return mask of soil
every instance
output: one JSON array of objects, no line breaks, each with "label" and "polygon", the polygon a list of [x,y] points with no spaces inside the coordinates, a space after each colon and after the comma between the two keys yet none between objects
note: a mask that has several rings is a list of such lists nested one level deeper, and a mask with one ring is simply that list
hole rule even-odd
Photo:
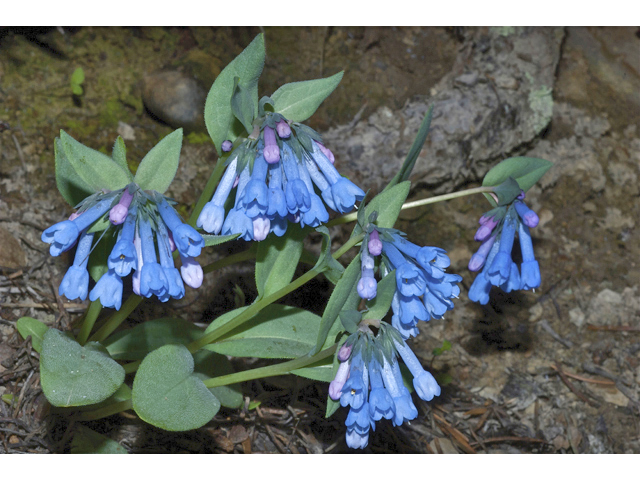
[{"label": "soil", "polygon": [[[518,154],[549,159],[555,165],[527,195],[528,205],[539,213],[540,225],[531,231],[543,278],[540,290],[507,294],[493,289],[488,306],[473,304],[465,295],[474,277],[465,267],[477,244],[472,240],[479,216],[490,207],[480,195],[403,212],[397,226],[415,242],[445,248],[452,259],[451,272],[463,275],[463,293],[445,319],[422,323],[412,349],[442,384],[442,395],[428,404],[415,398],[421,416],[398,429],[379,421],[366,453],[640,453],[640,184],[640,31],[633,28],[570,28],[563,29],[552,88],[553,107],[550,121],[533,139],[515,147]],[[42,230],[72,213],[55,188],[53,142],[61,128],[83,143],[109,154],[117,134],[125,138],[132,168],[171,127],[147,111],[143,98],[144,77],[171,70],[194,79],[206,90],[220,71],[261,29],[254,28],[126,28],[23,29],[0,27],[0,395],[13,394],[13,403],[0,402],[0,450],[4,453],[69,453],[76,424],[49,406],[39,387],[38,354],[15,331],[15,321],[27,315],[63,330],[73,328],[86,306],[59,298],[56,289],[71,259],[66,256],[51,258],[40,238]],[[428,102],[453,69],[479,29],[347,27],[264,28],[268,56],[260,90],[270,94],[282,83],[327,76],[345,69],[344,81],[309,123],[320,131],[344,132],[351,144],[369,141],[353,126],[396,115],[410,102]],[[245,384],[246,407],[238,411],[224,409],[207,425],[193,432],[171,433],[147,425],[128,412],[85,424],[117,441],[130,453],[337,453],[349,451],[344,440],[344,409],[324,419],[327,385],[285,376]],[[235,306],[238,284],[248,302],[256,295],[250,264],[209,274],[203,287],[181,301],[164,305],[149,302],[132,314],[130,325],[166,311],[202,324]],[[190,210],[215,161],[215,150],[205,134],[196,127],[185,138],[180,169],[169,193]],[[329,283],[320,279],[284,301],[321,312]],[[84,94],[72,95],[69,79],[76,67],[85,69]],[[247,247],[238,242],[206,253],[211,260]],[[479,175],[451,181],[456,189],[479,185]],[[412,191],[411,199],[428,197],[434,192],[423,186]],[[495,34],[507,38],[527,34],[506,27]],[[448,340],[452,349],[435,357],[432,351]],[[494,163],[514,153],[514,146],[488,160]],[[335,164],[350,163],[349,153],[342,151]],[[349,232],[334,228],[335,245]],[[248,408],[249,402],[261,402],[258,408]]]}]

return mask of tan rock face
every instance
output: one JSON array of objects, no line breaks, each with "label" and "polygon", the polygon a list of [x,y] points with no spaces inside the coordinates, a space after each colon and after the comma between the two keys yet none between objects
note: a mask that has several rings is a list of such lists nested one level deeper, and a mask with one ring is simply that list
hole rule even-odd
[{"label": "tan rock face", "polygon": [[0,228],[0,269],[12,269],[16,270],[26,265],[26,259],[25,254],[19,242],[13,235],[3,228]]}]

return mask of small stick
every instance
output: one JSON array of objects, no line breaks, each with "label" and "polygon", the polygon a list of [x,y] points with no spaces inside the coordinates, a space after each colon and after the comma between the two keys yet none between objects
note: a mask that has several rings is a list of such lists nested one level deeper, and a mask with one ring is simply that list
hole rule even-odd
[{"label": "small stick", "polygon": [[562,370],[558,362],[556,362],[556,368],[559,375],[561,379],[574,394],[580,399],[593,407],[598,408],[599,404],[592,400],[587,397],[574,386]]},{"label": "small stick", "polygon": [[[583,377],[575,374],[570,373],[565,371],[564,374],[568,377],[585,382],[597,384],[610,386],[614,386],[616,382],[609,380],[600,380]],[[556,365],[552,365],[549,367],[558,372]]]},{"label": "small stick", "polygon": [[[481,442],[488,443],[511,442],[511,441],[522,442],[529,442],[534,443],[547,444],[547,441],[541,439],[526,437],[505,436],[503,437],[495,437],[483,439],[483,441]],[[479,444],[478,442],[472,442],[473,446]]]},{"label": "small stick", "polygon": [[574,346],[572,342],[568,340],[564,339],[554,331],[552,327],[549,324],[546,319],[544,319],[538,323],[553,339],[560,343],[567,348],[571,348]]},{"label": "small stick", "polygon": [[598,331],[621,331],[640,332],[640,326],[607,326],[587,325],[587,330]]}]

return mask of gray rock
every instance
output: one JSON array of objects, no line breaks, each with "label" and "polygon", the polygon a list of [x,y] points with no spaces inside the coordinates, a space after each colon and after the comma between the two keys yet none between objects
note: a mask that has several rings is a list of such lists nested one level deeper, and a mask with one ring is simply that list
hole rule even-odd
[{"label": "gray rock", "polygon": [[431,131],[412,175],[412,180],[432,188],[433,193],[440,193],[467,182],[479,179],[496,163],[533,141],[548,124],[552,118],[554,73],[559,60],[563,32],[562,28],[517,28],[514,32],[479,28],[471,31],[460,50],[453,68],[432,90],[430,95],[412,101],[396,113],[383,106],[367,119],[354,125],[339,126],[323,134],[324,142],[335,154],[341,172],[372,193],[380,190],[395,174],[404,160],[429,105],[435,105]]},{"label": "gray rock", "polygon": [[174,71],[164,71],[146,75],[143,80],[143,101],[148,110],[156,117],[174,128],[181,127],[189,131],[204,131],[204,104],[206,97],[206,93],[196,80],[180,72]]}]

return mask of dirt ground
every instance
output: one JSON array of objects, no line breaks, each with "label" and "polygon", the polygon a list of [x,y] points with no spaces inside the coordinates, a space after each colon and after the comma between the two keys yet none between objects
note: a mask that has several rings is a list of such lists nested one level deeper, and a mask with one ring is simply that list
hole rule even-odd
[{"label": "dirt ground", "polygon": [[[441,396],[429,404],[415,399],[421,416],[398,429],[379,421],[366,453],[640,453],[640,186],[640,30],[633,28],[568,28],[560,30],[559,60],[553,76],[551,120],[534,138],[482,161],[494,163],[511,155],[524,155],[548,159],[555,165],[527,195],[527,202],[540,215],[540,225],[532,231],[536,255],[541,265],[542,283],[540,290],[507,294],[494,290],[486,307],[471,303],[465,294],[474,278],[465,266],[478,245],[472,240],[478,218],[489,206],[480,195],[403,212],[397,226],[417,243],[445,247],[452,260],[451,272],[463,275],[463,293],[446,319],[422,324],[412,347],[443,385]],[[40,238],[41,231],[72,212],[55,188],[53,140],[61,128],[83,143],[109,153],[118,134],[125,138],[132,168],[170,127],[163,120],[162,72],[175,72],[194,80],[193,99],[205,92],[222,68],[261,30],[257,28],[131,28],[17,29],[0,26],[0,393],[15,396],[12,405],[0,400],[0,453],[69,453],[76,422],[49,406],[39,386],[38,355],[15,331],[15,321],[29,315],[59,329],[71,329],[85,306],[59,298],[56,290],[71,258],[51,258]],[[416,98],[426,104],[459,62],[459,53],[476,47],[485,29],[332,27],[328,28],[264,28],[268,57],[260,90],[270,94],[282,83],[331,75],[345,68],[344,81],[309,123],[321,132],[344,132],[352,143],[369,141],[357,125],[374,125],[389,112],[393,116]],[[279,376],[244,386],[245,403],[260,401],[260,408],[222,411],[208,424],[195,432],[171,433],[151,427],[128,412],[86,424],[118,442],[130,453],[346,453],[343,410],[324,420],[327,385]],[[143,305],[131,317],[132,324],[166,311],[204,325],[234,306],[234,285],[240,286],[248,302],[255,296],[251,264],[210,274],[202,288],[176,303]],[[196,124],[185,138],[180,169],[169,194],[191,208],[215,161],[214,147]],[[317,292],[330,288],[325,279],[284,300],[320,312],[324,306]],[[73,96],[68,79],[78,66],[85,70],[84,94]],[[209,260],[246,247],[239,242],[207,253]],[[506,41],[527,33],[506,26],[494,34]],[[451,181],[457,189],[477,186],[482,176]],[[428,188],[420,186],[410,194],[413,200],[433,195]],[[448,339],[453,349],[434,358],[432,351]],[[354,160],[338,149],[336,165]],[[347,232],[335,228],[335,245]],[[238,360],[237,368],[263,364]],[[185,99],[184,111],[195,108]],[[480,159],[465,158],[471,166]]]}]

